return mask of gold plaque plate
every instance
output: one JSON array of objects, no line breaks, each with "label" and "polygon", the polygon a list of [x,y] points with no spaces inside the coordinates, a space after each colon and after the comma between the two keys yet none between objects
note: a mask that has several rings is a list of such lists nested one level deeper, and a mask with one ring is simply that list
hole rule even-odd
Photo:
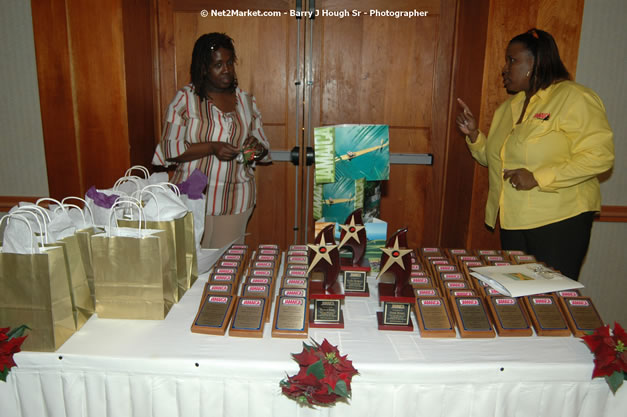
[{"label": "gold plaque plate", "polygon": [[535,331],[540,336],[570,336],[571,332],[566,322],[554,296],[549,294],[543,294],[541,295],[533,295],[524,297],[525,304]]},{"label": "gold plaque plate", "polygon": [[446,302],[442,297],[418,297],[415,306],[415,311],[420,332],[421,337],[456,337],[455,327]]},{"label": "gold plaque plate", "polygon": [[265,322],[265,315],[266,299],[259,297],[239,297],[237,301],[235,310],[229,331],[229,336],[252,337],[262,338],[263,334],[263,329]]},{"label": "gold plaque plate", "polygon": [[454,299],[452,304],[461,338],[492,338],[496,336],[491,323],[490,318],[481,297],[458,297]]},{"label": "gold plaque plate", "polygon": [[489,308],[494,318],[494,324],[499,336],[511,336],[518,337],[531,336],[533,333],[531,329],[525,308],[520,299],[499,295],[487,298]]},{"label": "gold plaque plate", "polygon": [[277,297],[275,312],[272,329],[272,337],[304,338],[308,338],[308,326],[309,310],[306,298],[294,297]]},{"label": "gold plaque plate", "polygon": [[218,335],[224,335],[228,326],[233,308],[233,295],[222,296],[206,294],[201,301],[198,312],[191,327],[191,332]]}]

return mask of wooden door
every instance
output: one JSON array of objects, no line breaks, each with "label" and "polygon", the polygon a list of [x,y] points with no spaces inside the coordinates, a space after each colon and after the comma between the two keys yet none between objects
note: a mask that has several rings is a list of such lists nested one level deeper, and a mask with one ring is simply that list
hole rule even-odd
[{"label": "wooden door", "polygon": [[[452,64],[456,0],[404,0],[388,1],[366,0],[320,0],[315,2],[317,17],[309,22],[313,27],[311,59],[313,64],[310,76],[312,80],[311,103],[311,124],[315,126],[354,123],[389,125],[391,153],[433,153],[433,165],[391,165],[389,181],[384,182],[380,216],[388,223],[388,235],[405,226],[409,227],[408,242],[410,247],[438,244],[441,221],[441,208],[451,70]],[[425,12],[426,16],[402,16],[402,12]],[[398,12],[399,17],[383,15]],[[351,16],[339,17],[348,11]]]},{"label": "wooden door", "polygon": [[[189,71],[193,46],[198,36],[211,32],[224,32],[233,38],[238,60],[236,71],[240,88],[254,95],[261,113],[265,131],[273,151],[285,151],[299,144],[302,137],[300,123],[296,118],[296,97],[303,84],[298,82],[299,70],[302,60],[298,45],[299,23],[288,11],[295,9],[295,0],[253,1],[249,0],[225,1],[164,0],[159,2],[158,21],[159,40],[161,121],[164,112],[177,89],[190,82]],[[295,220],[298,216],[294,201],[300,201],[297,168],[286,162],[275,162],[271,166],[257,166],[257,205],[248,227],[246,243],[254,247],[261,243],[277,243],[284,249],[296,239],[294,229]],[[266,13],[279,11],[280,16],[246,16],[251,12]]]},{"label": "wooden door", "polygon": [[[390,233],[403,226],[409,226],[409,246],[437,245],[441,224],[441,203],[455,18],[456,0],[322,0],[280,0],[266,1],[240,0],[231,2],[190,0],[158,0],[160,99],[161,117],[177,88],[189,82],[189,66],[194,42],[201,34],[214,31],[225,32],[234,39],[239,62],[236,68],[240,87],[255,95],[263,118],[265,130],[274,150],[287,150],[295,146],[313,146],[312,129],[317,126],[348,123],[385,124],[390,125],[390,152],[395,153],[430,153],[435,157],[433,166],[392,165],[389,181],[384,183],[381,211]],[[248,229],[250,235],[246,242],[253,245],[263,242],[278,243],[284,248],[295,241],[313,240],[311,178],[303,164],[296,168],[284,162],[258,168],[257,177],[258,189],[257,206]],[[247,13],[253,11],[280,11],[280,17],[251,17],[235,16],[237,10]],[[296,19],[291,12],[299,4],[304,11],[315,11],[315,17]],[[425,12],[425,16],[380,16],[402,11]],[[227,15],[216,15],[228,8]],[[371,15],[370,10],[379,10],[378,14]],[[350,16],[339,17],[346,10]],[[309,187],[309,194],[301,192]]]}]

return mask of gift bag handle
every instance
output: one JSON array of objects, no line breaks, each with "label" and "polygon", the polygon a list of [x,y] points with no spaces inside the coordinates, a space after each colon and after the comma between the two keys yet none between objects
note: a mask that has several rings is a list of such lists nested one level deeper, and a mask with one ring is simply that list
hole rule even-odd
[{"label": "gift bag handle", "polygon": [[[61,202],[55,199],[48,197],[44,197],[39,199],[38,199],[35,204],[37,206],[42,207],[38,204],[40,204],[40,202],[44,202],[46,201],[55,203],[58,206],[62,207],[63,205]],[[55,211],[52,212],[56,212],[56,209]],[[64,209],[63,209],[64,211],[66,210]]]},{"label": "gift bag handle", "polygon": [[178,186],[174,184],[166,182],[160,182],[162,183],[152,184],[146,185],[142,190],[142,191],[146,189],[147,188],[158,188],[164,190],[166,190],[171,189],[179,198],[180,196],[180,190]]},{"label": "gift bag handle", "polygon": [[59,209],[63,209],[66,213],[67,212],[69,211],[65,209],[68,207],[75,208],[81,213],[83,220],[84,225],[86,221],[85,215],[82,209],[78,206],[74,204],[68,203],[67,204],[63,204],[55,209],[55,210],[52,212],[56,214]]},{"label": "gift bag handle", "polygon": [[[24,217],[23,218],[22,214],[30,214],[36,217],[33,213],[29,211],[23,212],[17,212],[17,211],[10,214],[3,216],[0,220],[0,227],[1,229],[2,223],[6,221],[8,227],[9,218],[18,220],[24,222],[27,226],[30,232],[31,246],[32,253],[37,253],[36,248],[34,237],[34,233],[31,226],[29,221]],[[37,221],[41,228],[41,224],[38,218]]]},{"label": "gift bag handle", "polygon": [[[138,217],[139,221],[138,226],[138,234],[141,239],[141,234],[142,212],[143,211],[140,204],[137,202],[127,199],[124,200],[118,199],[112,206],[110,209],[109,220],[109,226],[107,230],[107,236],[110,237],[111,235],[111,220],[114,215],[115,217],[115,212],[114,208],[119,205],[125,204],[129,204],[136,207],[139,213]],[[116,219],[116,227],[118,227],[117,224],[117,216]]]},{"label": "gift bag handle", "polygon": [[44,208],[34,205],[25,205],[27,206],[22,206],[13,212],[16,213],[29,214],[34,217],[39,227],[39,232],[42,237],[42,243],[49,243],[48,238],[48,231],[47,226],[50,221],[50,217],[48,213]]},{"label": "gift bag handle", "polygon": [[150,174],[147,168],[141,165],[135,165],[126,170],[126,171],[124,175],[125,177],[130,176],[134,170],[138,170],[142,172],[144,175],[144,179],[148,179],[150,175]]},{"label": "gift bag handle", "polygon": [[19,206],[19,209],[21,209],[35,212],[39,214],[45,223],[50,223],[51,219],[51,218],[47,210],[42,207],[35,204],[29,204],[27,205]]},{"label": "gift bag handle", "polygon": [[85,199],[79,197],[73,196],[69,196],[64,198],[61,201],[62,204],[66,204],[65,202],[68,200],[75,200],[80,201],[84,204],[83,209],[78,208],[83,212],[83,217],[85,221],[85,218],[83,210],[85,210],[86,209],[89,213],[90,219],[93,224],[93,213],[91,208]]},{"label": "gift bag handle", "polygon": [[180,197],[181,194],[180,191],[179,187],[175,184],[167,182],[163,182],[158,184],[156,184],[161,186],[164,188],[168,188],[172,189],[177,196]]},{"label": "gift bag handle", "polygon": [[142,197],[144,192],[145,193],[150,194],[153,198],[153,200],[155,203],[157,210],[157,221],[160,221],[160,210],[159,203],[157,199],[155,194],[152,192],[145,189],[149,187],[148,186],[135,192],[133,197],[139,193],[139,197],[134,197],[140,202],[141,202],[142,207],[144,206],[143,199]]},{"label": "gift bag handle", "polygon": [[137,176],[131,176],[133,175],[129,176],[125,176],[120,178],[114,183],[113,190],[119,191],[118,190],[118,188],[122,183],[127,182],[131,182],[135,184],[137,188],[138,189],[142,188],[138,180],[141,180],[141,178]]},{"label": "gift bag handle", "polygon": [[[41,212],[34,210],[27,210],[20,208],[9,214],[21,214],[22,216],[27,215],[31,215],[35,220],[39,228],[39,232],[42,237],[41,242],[42,244],[46,244],[50,243],[48,237],[48,229],[47,224],[45,221],[45,217],[41,215]],[[40,221],[41,218],[44,221]],[[32,225],[31,230],[32,232]]]}]

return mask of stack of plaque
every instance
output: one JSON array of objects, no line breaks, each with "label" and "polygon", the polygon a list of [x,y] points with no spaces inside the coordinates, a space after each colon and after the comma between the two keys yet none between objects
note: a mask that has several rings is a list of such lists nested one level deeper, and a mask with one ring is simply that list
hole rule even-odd
[{"label": "stack of plaque", "polygon": [[569,290],[565,291],[559,291],[555,293],[558,302],[566,319],[568,325],[572,333],[577,337],[581,337],[591,332],[604,325],[604,324],[591,299],[588,297],[581,296],[578,290]]},{"label": "stack of plaque", "polygon": [[279,293],[276,299],[275,311],[272,329],[272,337],[306,338],[308,335],[309,313],[309,305],[307,296],[308,292],[308,247],[305,245],[291,245],[286,253],[285,268],[279,289]]},{"label": "stack of plaque", "polygon": [[[233,316],[229,330],[229,336],[252,337],[262,337],[265,323],[269,321],[270,313],[274,291],[274,286],[280,261],[280,251],[277,245],[262,244],[254,252],[254,256],[250,256],[247,247],[245,255],[249,261],[245,277],[242,281],[235,304]],[[237,250],[245,248],[233,248]]]}]

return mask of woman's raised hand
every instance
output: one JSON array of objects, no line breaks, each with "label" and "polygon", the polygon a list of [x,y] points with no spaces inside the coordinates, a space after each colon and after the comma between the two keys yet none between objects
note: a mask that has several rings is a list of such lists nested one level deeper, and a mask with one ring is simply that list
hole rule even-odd
[{"label": "woman's raised hand", "polygon": [[469,136],[472,142],[474,142],[478,135],[478,128],[476,120],[469,108],[464,101],[459,98],[457,100],[462,110],[456,117],[456,122],[458,127],[462,133]]}]

